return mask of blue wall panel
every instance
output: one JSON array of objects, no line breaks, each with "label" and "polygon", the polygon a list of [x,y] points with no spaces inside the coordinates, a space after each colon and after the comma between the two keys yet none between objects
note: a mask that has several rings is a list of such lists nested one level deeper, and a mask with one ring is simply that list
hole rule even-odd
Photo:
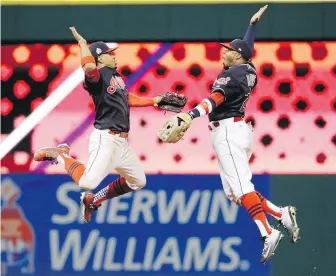
[{"label": "blue wall panel", "polygon": [[[174,275],[178,272],[184,275],[224,275],[236,276],[251,275],[265,276],[270,274],[270,265],[261,265],[259,261],[261,249],[258,230],[244,209],[232,204],[226,199],[222,190],[219,175],[148,175],[146,189],[111,200],[100,208],[90,224],[80,223],[79,189],[67,175],[2,175],[2,251],[3,271],[6,276],[19,275],[23,272],[29,272],[33,275],[43,276],[102,275]],[[258,190],[265,196],[269,196],[269,175],[254,176],[253,180]],[[104,181],[105,185],[117,177],[112,175]]]}]

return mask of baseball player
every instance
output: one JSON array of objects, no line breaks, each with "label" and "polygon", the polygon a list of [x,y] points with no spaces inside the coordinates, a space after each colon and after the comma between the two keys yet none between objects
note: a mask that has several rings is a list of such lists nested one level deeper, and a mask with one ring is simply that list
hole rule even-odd
[{"label": "baseball player", "polygon": [[220,43],[225,48],[222,57],[225,70],[219,74],[213,85],[211,96],[203,101],[191,111],[174,116],[159,130],[158,135],[164,142],[170,142],[174,143],[180,140],[195,118],[209,114],[209,126],[213,148],[216,152],[220,170],[220,175],[226,196],[236,204],[244,206],[258,227],[263,241],[263,247],[261,261],[263,263],[270,259],[283,236],[281,232],[271,227],[267,220],[265,213],[272,215],[287,229],[292,242],[297,242],[299,238],[299,228],[296,221],[296,209],[291,206],[281,208],[273,204],[256,191],[251,181],[252,173],[249,164],[249,159],[251,155],[252,141],[252,127],[243,120],[247,103],[252,92],[257,84],[257,76],[256,69],[250,61],[254,46],[254,35],[256,26],[266,9],[267,5],[259,10],[251,19],[248,29],[243,39],[235,39],[227,45]]},{"label": "baseball player", "polygon": [[[43,148],[37,151],[34,156],[34,161],[50,161],[63,164],[68,173],[81,189],[91,190],[95,189],[106,176],[114,169],[122,176],[97,193],[81,193],[82,220],[86,223],[90,222],[93,213],[104,201],[124,194],[142,189],[146,184],[146,178],[139,159],[129,146],[127,138],[130,128],[129,114],[131,106],[145,107],[150,106],[160,106],[163,102],[165,95],[158,96],[154,98],[145,98],[129,93],[122,78],[117,71],[117,65],[114,53],[117,47],[110,48],[103,42],[95,42],[88,47],[87,42],[72,26],[70,29],[75,39],[79,43],[81,54],[81,64],[85,74],[84,87],[92,98],[95,108],[95,113],[94,129],[89,140],[89,159],[86,166],[73,158],[69,154],[69,147],[66,143],[55,147]],[[177,96],[177,100],[184,99],[182,106],[187,102],[182,96]],[[176,96],[171,93],[167,92],[172,97]]]}]

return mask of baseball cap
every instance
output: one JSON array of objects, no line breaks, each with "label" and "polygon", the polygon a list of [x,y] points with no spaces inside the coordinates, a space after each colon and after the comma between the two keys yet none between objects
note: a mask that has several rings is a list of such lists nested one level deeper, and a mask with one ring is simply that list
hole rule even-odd
[{"label": "baseball cap", "polygon": [[119,46],[115,46],[111,48],[104,42],[100,41],[99,42],[95,42],[90,45],[89,48],[90,51],[93,57],[96,58],[100,55],[107,52],[111,52],[117,49],[118,47]]},{"label": "baseball cap", "polygon": [[225,45],[224,43],[220,43],[220,45],[228,49],[239,52],[242,56],[244,58],[247,60],[249,60],[252,56],[252,51],[247,43],[243,40],[239,39],[235,39],[228,44],[230,45]]}]

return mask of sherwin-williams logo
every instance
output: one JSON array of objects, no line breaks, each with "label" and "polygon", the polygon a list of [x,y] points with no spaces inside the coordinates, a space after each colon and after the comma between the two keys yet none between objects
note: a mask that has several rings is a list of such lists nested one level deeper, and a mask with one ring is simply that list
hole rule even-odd
[{"label": "sherwin-williams logo", "polygon": [[34,258],[35,260],[35,235],[34,230],[19,204],[18,200],[21,196],[21,191],[18,185],[9,178],[5,178],[1,184],[1,256],[2,262],[1,271],[1,275],[6,276],[11,276],[11,270],[14,268],[17,276],[17,271],[22,273],[20,274],[34,273],[35,269]]}]

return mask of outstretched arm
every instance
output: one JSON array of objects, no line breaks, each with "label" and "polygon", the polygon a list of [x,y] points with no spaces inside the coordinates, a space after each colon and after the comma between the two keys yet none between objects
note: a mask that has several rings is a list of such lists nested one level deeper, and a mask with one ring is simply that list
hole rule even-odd
[{"label": "outstretched arm", "polygon": [[223,94],[219,92],[213,92],[210,97],[205,99],[198,105],[192,110],[188,112],[188,113],[192,119],[211,113],[215,108],[223,102],[225,98]]},{"label": "outstretched arm", "polygon": [[255,36],[256,26],[254,24],[250,24],[243,39],[249,46],[253,54],[254,48],[254,44]]},{"label": "outstretched arm", "polygon": [[81,51],[81,65],[85,73],[86,78],[91,82],[98,82],[100,75],[98,70],[96,64],[95,60],[91,53],[87,44],[87,42],[77,31],[75,27],[70,27],[70,29],[75,39],[78,43],[80,47]]},{"label": "outstretched arm", "polygon": [[160,102],[161,98],[160,96],[154,97],[155,98],[140,97],[134,94],[130,93],[129,92],[128,98],[128,102],[130,106],[135,107],[141,107],[156,106],[156,104]]},{"label": "outstretched arm", "polygon": [[254,47],[255,33],[256,29],[256,25],[260,20],[263,14],[266,10],[268,6],[269,5],[266,5],[259,9],[259,11],[255,14],[253,15],[250,21],[250,24],[243,39],[244,41],[248,43],[249,46],[253,53]]}]

